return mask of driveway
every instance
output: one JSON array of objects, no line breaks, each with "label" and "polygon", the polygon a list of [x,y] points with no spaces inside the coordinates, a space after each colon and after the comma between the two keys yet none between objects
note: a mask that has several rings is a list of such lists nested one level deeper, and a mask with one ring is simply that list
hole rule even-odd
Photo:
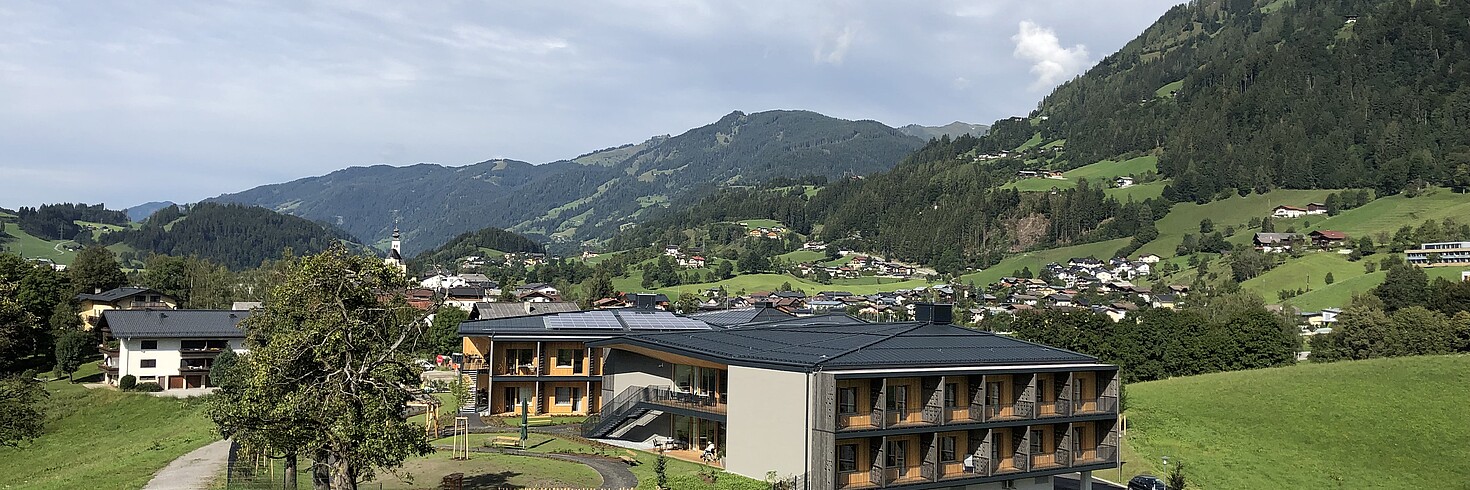
[{"label": "driveway", "polygon": [[153,396],[158,397],[187,398],[201,396],[212,393],[218,390],[217,386],[207,388],[196,388],[174,389],[147,393]]},{"label": "driveway", "polygon": [[[1071,474],[1066,475],[1058,475],[1053,477],[1053,490],[1079,490],[1080,486],[1079,476]],[[1096,490],[1126,490],[1126,488],[1094,477],[1092,489]]]},{"label": "driveway", "polygon": [[222,439],[177,458],[155,475],[142,490],[202,490],[210,488],[215,478],[221,474],[227,465],[230,453],[231,441]]}]

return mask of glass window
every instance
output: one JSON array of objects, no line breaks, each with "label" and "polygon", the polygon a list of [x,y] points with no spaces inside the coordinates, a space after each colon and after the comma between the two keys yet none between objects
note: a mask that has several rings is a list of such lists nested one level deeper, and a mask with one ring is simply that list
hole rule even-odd
[{"label": "glass window", "polygon": [[139,382],[152,382],[157,380],[156,376],[141,376],[137,378]]},{"label": "glass window", "polygon": [[141,349],[147,350],[156,349],[158,348],[158,340],[141,340]]},{"label": "glass window", "polygon": [[853,414],[857,413],[857,389],[854,387],[847,387],[838,389],[838,412],[841,414]]},{"label": "glass window", "polygon": [[140,362],[140,368],[155,368],[157,360],[153,359],[141,359]]},{"label": "glass window", "polygon": [[1029,444],[1030,448],[1029,453],[1034,455],[1043,453],[1043,444],[1044,432],[1041,430],[1030,430],[1030,439]]},{"label": "glass window", "polygon": [[556,356],[556,367],[571,367],[576,364],[579,364],[579,357],[578,350],[574,349],[558,349]]},{"label": "glass window", "polygon": [[578,398],[578,389],[573,387],[555,387],[555,405],[573,405],[574,401]]},{"label": "glass window", "polygon": [[686,365],[674,365],[674,379],[678,390],[684,392],[688,392],[692,391],[694,379],[694,367]]},{"label": "glass window", "polygon": [[845,472],[850,472],[857,471],[857,445],[853,444],[845,444],[837,446],[837,461],[838,471]]},{"label": "glass window", "polygon": [[886,467],[891,468],[902,468],[906,467],[907,447],[907,440],[890,440],[888,444],[886,452]]},{"label": "glass window", "polygon": [[957,440],[956,436],[943,436],[940,441],[940,458],[942,462],[953,462],[957,460],[956,450]]},{"label": "glass window", "polygon": [[958,383],[947,383],[945,386],[944,398],[945,406],[947,407],[954,408],[959,406],[959,402],[960,396]]},{"label": "glass window", "polygon": [[908,401],[907,392],[908,394],[908,387],[904,385],[888,386],[886,405],[888,411],[907,411]]}]

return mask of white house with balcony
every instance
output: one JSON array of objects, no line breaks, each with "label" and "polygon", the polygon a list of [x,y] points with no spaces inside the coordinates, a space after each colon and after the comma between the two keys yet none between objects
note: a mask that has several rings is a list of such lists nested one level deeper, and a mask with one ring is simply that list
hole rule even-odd
[{"label": "white house with balcony", "polygon": [[210,387],[209,371],[216,356],[227,349],[240,353],[245,351],[243,331],[238,328],[239,322],[249,316],[249,311],[227,310],[109,310],[103,312],[99,325],[103,335],[103,343],[100,347],[104,358],[98,364],[103,373],[105,382],[115,386],[122,377],[132,375],[138,383],[156,382],[166,390]]}]

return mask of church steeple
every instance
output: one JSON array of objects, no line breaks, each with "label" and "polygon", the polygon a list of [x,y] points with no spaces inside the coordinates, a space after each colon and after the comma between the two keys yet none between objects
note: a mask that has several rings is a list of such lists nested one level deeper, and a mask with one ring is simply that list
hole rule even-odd
[{"label": "church steeple", "polygon": [[399,229],[395,226],[391,237],[392,237],[390,248],[384,261],[386,264],[395,266],[406,273],[406,265],[403,260],[401,253],[401,235]]}]

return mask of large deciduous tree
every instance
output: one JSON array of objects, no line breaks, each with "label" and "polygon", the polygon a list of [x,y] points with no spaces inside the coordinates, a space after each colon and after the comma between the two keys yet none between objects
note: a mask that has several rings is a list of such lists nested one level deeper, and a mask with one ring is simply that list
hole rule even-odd
[{"label": "large deciduous tree", "polygon": [[47,392],[37,381],[16,376],[0,379],[0,447],[14,447],[25,441],[36,438],[42,433],[45,416],[39,404],[47,397]]},{"label": "large deciduous tree", "polygon": [[420,349],[426,331],[423,313],[407,304],[402,295],[408,282],[396,268],[384,265],[380,258],[353,255],[340,246],[291,264],[283,282],[272,290],[264,305],[241,323],[249,352],[240,356],[235,375],[240,386],[221,390],[221,396],[211,404],[210,414],[222,434],[240,441],[243,445],[284,459],[293,470],[298,456],[312,458],[315,485],[320,489],[355,489],[359,482],[373,478],[374,469],[397,467],[408,457],[432,451],[419,425],[408,422],[402,415],[418,381],[411,354]]},{"label": "large deciduous tree", "polygon": [[79,293],[92,293],[98,291],[104,291],[123,286],[127,281],[126,276],[122,271],[112,251],[100,245],[91,245],[80,251],[68,269],[74,290]]}]

